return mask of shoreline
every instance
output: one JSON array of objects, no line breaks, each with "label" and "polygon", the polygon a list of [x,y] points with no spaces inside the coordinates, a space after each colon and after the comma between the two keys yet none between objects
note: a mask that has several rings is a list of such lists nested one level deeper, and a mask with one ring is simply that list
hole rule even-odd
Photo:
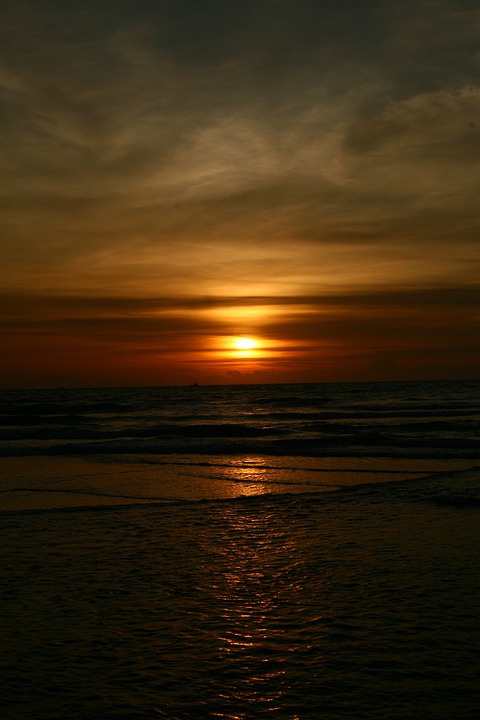
[{"label": "shoreline", "polygon": [[444,476],[450,480],[459,473],[465,478],[478,477],[480,470],[469,461],[436,461],[405,459],[351,458],[310,458],[266,456],[185,456],[121,457],[121,456],[89,458],[74,456],[35,456],[3,458],[0,474],[0,512],[62,510],[81,508],[112,507],[179,502],[195,502],[275,495],[301,495],[333,492],[372,485],[394,485],[405,482]]}]

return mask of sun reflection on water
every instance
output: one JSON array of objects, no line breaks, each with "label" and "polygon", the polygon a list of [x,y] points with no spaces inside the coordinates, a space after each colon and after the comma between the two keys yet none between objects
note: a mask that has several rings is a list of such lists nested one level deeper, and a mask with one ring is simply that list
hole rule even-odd
[{"label": "sun reflection on water", "polygon": [[[303,584],[298,575],[295,561],[296,549],[291,535],[287,536],[275,517],[267,512],[263,515],[249,513],[247,509],[229,507],[224,511],[232,542],[222,551],[229,568],[216,590],[220,611],[219,655],[228,666],[230,676],[238,679],[223,696],[235,707],[250,708],[247,712],[235,715],[240,718],[252,717],[252,709],[275,713],[281,710],[284,704],[284,696],[289,687],[289,674],[292,668],[297,647],[289,641],[289,634],[285,630],[286,610],[294,617],[299,613]],[[238,467],[239,472],[248,474],[249,468]],[[251,469],[256,477],[259,473],[259,468]],[[231,718],[235,716],[219,714],[218,716]]]}]

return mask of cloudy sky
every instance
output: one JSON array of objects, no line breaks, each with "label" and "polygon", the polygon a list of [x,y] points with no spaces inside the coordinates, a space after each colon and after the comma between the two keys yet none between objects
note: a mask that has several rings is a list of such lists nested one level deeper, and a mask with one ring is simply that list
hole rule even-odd
[{"label": "cloudy sky", "polygon": [[[3,0],[0,12],[0,322],[1,328],[0,383],[7,387],[359,380],[474,377],[479,376],[480,258],[480,7],[475,0],[72,0]],[[249,338],[254,347],[237,347],[239,337]]]}]

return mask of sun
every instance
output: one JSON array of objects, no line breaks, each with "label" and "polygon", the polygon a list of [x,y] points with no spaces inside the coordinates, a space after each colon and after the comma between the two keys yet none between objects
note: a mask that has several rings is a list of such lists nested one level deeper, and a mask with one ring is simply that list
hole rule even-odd
[{"label": "sun", "polygon": [[248,337],[239,337],[235,338],[233,344],[235,349],[241,351],[245,351],[254,350],[258,345],[257,341],[252,338]]},{"label": "sun", "polygon": [[258,358],[261,345],[259,341],[256,338],[244,336],[234,336],[229,339],[228,346],[229,350],[228,351],[230,357],[244,360]]}]

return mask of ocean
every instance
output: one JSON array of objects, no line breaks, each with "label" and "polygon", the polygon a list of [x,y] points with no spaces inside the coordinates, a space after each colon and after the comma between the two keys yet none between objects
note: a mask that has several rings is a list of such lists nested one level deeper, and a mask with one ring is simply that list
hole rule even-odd
[{"label": "ocean", "polygon": [[474,720],[480,708],[479,659],[480,381],[30,390],[0,392],[0,550],[2,562],[0,716],[24,720],[114,718],[325,720],[354,719]]}]

